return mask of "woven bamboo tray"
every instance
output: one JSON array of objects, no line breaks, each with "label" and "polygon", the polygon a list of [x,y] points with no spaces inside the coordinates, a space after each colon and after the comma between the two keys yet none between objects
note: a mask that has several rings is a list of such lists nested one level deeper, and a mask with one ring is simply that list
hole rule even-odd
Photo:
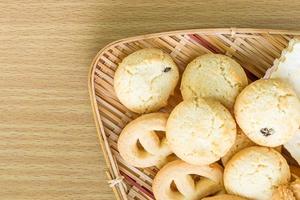
[{"label": "woven bamboo tray", "polygon": [[[170,54],[180,69],[181,74],[185,67],[191,60],[200,55],[207,53],[218,53],[227,55],[233,58],[243,66],[250,80],[254,80],[263,77],[267,69],[272,66],[274,59],[279,57],[282,51],[287,45],[289,40],[296,36],[300,35],[298,31],[273,30],[269,29],[244,29],[229,28],[225,29],[199,29],[168,32],[138,36],[117,41],[110,44],[105,47],[97,54],[92,63],[89,78],[89,89],[92,107],[100,143],[107,163],[109,183],[116,195],[117,199],[130,199],[139,200],[154,199],[151,189],[152,180],[159,169],[154,167],[145,169],[136,168],[126,164],[126,163],[120,156],[117,149],[117,143],[118,137],[123,127],[129,122],[139,116],[130,111],[121,104],[114,93],[113,86],[114,73],[119,63],[126,56],[139,49],[150,47],[154,47],[162,49]],[[180,99],[180,94],[178,89],[174,96],[170,98],[169,105],[165,110],[169,110],[177,104]]]}]

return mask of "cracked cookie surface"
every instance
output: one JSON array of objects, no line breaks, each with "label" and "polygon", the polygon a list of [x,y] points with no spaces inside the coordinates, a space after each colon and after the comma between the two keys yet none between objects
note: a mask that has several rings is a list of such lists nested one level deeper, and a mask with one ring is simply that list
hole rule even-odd
[{"label": "cracked cookie surface", "polygon": [[252,199],[267,200],[271,199],[273,193],[276,188],[280,185],[285,184],[289,182],[291,176],[288,164],[282,155],[273,149],[265,147],[254,146],[242,150],[233,156],[231,160],[226,164],[224,172],[224,181],[225,187],[228,193],[237,195]]},{"label": "cracked cookie surface", "polygon": [[206,54],[198,57],[188,64],[183,74],[181,85],[181,92],[184,100],[197,97],[209,98],[213,98],[219,101],[228,108],[232,108],[236,97],[239,93],[248,83],[247,77],[242,67],[234,60],[227,56],[218,54]]},{"label": "cracked cookie surface", "polygon": [[297,131],[300,125],[300,102],[292,88],[287,84],[278,79],[270,79],[266,80],[262,79],[252,83],[245,88],[238,96],[234,107],[234,111],[237,122],[243,131],[251,140],[260,145],[265,146],[273,147],[281,145],[287,142]]},{"label": "cracked cookie surface", "polygon": [[179,79],[179,73],[176,65],[169,54],[165,53],[159,49],[148,48],[136,51],[125,58],[122,61],[119,65],[115,73],[114,80],[114,88],[117,96],[121,103],[131,110],[138,113],[146,113],[155,111],[167,105],[168,98],[172,94]]},{"label": "cracked cookie surface", "polygon": [[236,135],[236,123],[228,110],[220,103],[212,99],[205,99],[199,98],[197,99],[186,100],[177,105],[171,113],[167,123],[167,137],[168,143],[173,152],[180,158],[185,161],[192,164],[209,164],[218,160],[227,153],[235,141]]}]

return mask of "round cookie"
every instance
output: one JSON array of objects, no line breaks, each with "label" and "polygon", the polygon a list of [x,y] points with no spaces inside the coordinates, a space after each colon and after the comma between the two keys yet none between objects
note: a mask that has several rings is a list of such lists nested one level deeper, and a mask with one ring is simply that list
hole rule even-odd
[{"label": "round cookie", "polygon": [[201,200],[248,200],[245,198],[234,195],[224,194],[220,195],[218,195],[210,197],[204,198]]},{"label": "round cookie", "polygon": [[237,96],[244,87],[248,84],[248,80],[246,75],[243,69],[236,61],[229,57],[224,55],[218,54],[206,54],[198,57],[188,64],[183,74],[181,84],[181,92],[184,100],[197,97],[209,98],[213,98],[219,101],[228,108],[232,108],[234,104],[235,100]]},{"label": "round cookie", "polygon": [[206,99],[198,98],[184,101],[177,105],[171,113],[167,122],[166,134],[169,145],[172,150],[178,157],[186,162],[197,165],[208,164],[212,163],[218,160],[227,153],[227,152],[235,142],[236,132],[236,125],[234,120],[229,111],[220,103],[212,99]]},{"label": "round cookie", "polygon": [[260,145],[265,146],[273,147],[281,145],[287,142],[297,131],[300,125],[300,102],[295,92],[285,83],[277,79],[269,79],[267,80],[261,79],[254,82],[247,86],[238,96],[234,108],[235,116],[238,124],[243,131],[251,140]]},{"label": "round cookie", "polygon": [[153,181],[152,186],[154,195],[157,200],[172,200],[191,199],[189,200],[201,199],[204,197],[214,194],[223,190],[223,170],[221,166],[216,163],[209,165],[192,165],[180,160],[176,160],[167,164],[158,172]]},{"label": "round cookie", "polygon": [[179,79],[179,73],[176,65],[170,56],[159,49],[147,49],[141,49],[125,57],[119,65],[115,73],[114,80],[114,87],[116,95],[123,105],[124,105],[133,112],[144,113],[155,111],[167,105],[168,98],[172,94]]},{"label": "round cookie", "polygon": [[143,167],[158,166],[165,162],[168,156],[172,153],[167,143],[165,135],[165,131],[168,114],[164,113],[153,113],[147,114],[141,116],[127,124],[120,134],[118,141],[118,149],[123,159],[128,163],[136,167]]},{"label": "round cookie", "polygon": [[224,155],[221,159],[223,166],[225,166],[227,162],[231,159],[231,157],[241,150],[248,147],[253,146],[255,146],[255,143],[250,140],[242,131],[240,128],[237,128],[237,134],[235,142],[228,152]]},{"label": "round cookie", "polygon": [[232,157],[232,158],[227,164],[225,168],[224,175],[224,184],[226,189],[228,193],[233,194],[252,199],[268,200],[271,199],[272,195],[275,190],[277,186],[288,183],[291,176],[288,164],[282,155],[273,149],[265,147],[252,146],[242,150]]}]

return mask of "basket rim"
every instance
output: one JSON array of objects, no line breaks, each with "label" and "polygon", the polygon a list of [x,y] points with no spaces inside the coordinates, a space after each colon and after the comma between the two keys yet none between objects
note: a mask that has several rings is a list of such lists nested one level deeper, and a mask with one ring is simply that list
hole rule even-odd
[{"label": "basket rim", "polygon": [[[108,170],[107,175],[110,180],[118,177],[118,174],[115,161],[112,156],[103,127],[103,125],[100,114],[97,110],[99,109],[96,98],[94,76],[96,67],[102,53],[106,51],[109,48],[120,43],[129,42],[135,41],[143,39],[148,39],[165,35],[180,34],[228,34],[232,35],[239,34],[255,33],[276,34],[281,34],[300,35],[300,31],[293,30],[269,29],[247,28],[235,28],[216,28],[194,29],[187,29],[171,31],[161,32],[135,36],[123,38],[109,43],[99,50],[95,57],[93,58],[88,74],[88,88],[92,110],[94,120],[98,136],[98,138]],[[115,194],[115,197],[120,200],[124,198],[127,199],[127,197],[120,194],[120,190],[124,195],[125,189],[122,184],[118,184],[111,188]],[[118,192],[117,187],[119,190]]]}]

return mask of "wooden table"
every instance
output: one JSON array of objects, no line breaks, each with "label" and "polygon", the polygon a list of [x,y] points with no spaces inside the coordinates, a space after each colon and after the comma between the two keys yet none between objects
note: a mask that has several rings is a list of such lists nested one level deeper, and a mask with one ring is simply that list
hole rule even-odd
[{"label": "wooden table", "polygon": [[248,27],[259,28],[300,29],[300,2],[291,0],[287,1],[264,0],[254,1],[250,0],[236,1],[232,0],[186,1],[172,1],[152,0],[147,2],[138,0],[116,1],[91,0],[85,1],[77,0],[49,1],[0,1],[0,199],[26,200],[37,199],[55,199],[66,200],[113,199],[113,195],[108,185],[104,174],[105,166],[99,146],[91,113],[87,88],[87,76],[90,64],[97,51],[107,43],[120,38],[148,33],[180,29],[222,27]]}]

